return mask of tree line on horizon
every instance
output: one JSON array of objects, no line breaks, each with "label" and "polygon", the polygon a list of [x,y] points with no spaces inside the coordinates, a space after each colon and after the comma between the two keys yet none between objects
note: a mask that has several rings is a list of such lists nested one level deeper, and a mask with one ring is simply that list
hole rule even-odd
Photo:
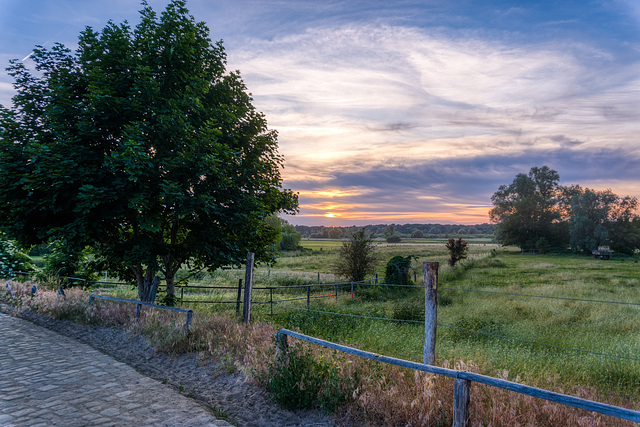
[{"label": "tree line on horizon", "polygon": [[361,226],[316,226],[294,225],[295,229],[304,238],[325,238],[338,239],[347,237],[357,230],[364,229],[366,234],[372,238],[388,238],[392,236],[397,236],[401,238],[449,237],[456,236],[493,237],[495,225],[487,223],[473,225],[451,224],[439,224],[435,223],[419,224],[406,223],[408,224],[380,224]]},{"label": "tree line on horizon", "polygon": [[495,235],[497,241],[504,245],[517,245],[523,250],[535,250],[541,252],[570,249],[574,252],[588,253],[601,249],[608,249],[616,252],[630,255],[640,248],[640,217],[638,213],[639,202],[637,198],[629,196],[620,196],[609,190],[596,190],[575,185],[563,186],[559,184],[559,173],[547,166],[531,168],[528,174],[518,173],[510,185],[501,185],[492,197],[493,208],[489,212],[492,223],[496,224]]}]

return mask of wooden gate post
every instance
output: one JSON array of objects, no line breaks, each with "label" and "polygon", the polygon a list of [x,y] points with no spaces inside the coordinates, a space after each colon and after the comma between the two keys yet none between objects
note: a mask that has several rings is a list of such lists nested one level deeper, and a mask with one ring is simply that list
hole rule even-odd
[{"label": "wooden gate post", "polygon": [[423,364],[432,364],[435,360],[436,333],[437,315],[437,286],[439,262],[424,262],[423,265],[425,289],[425,336],[423,358]]},{"label": "wooden gate post", "polygon": [[255,253],[248,253],[247,257],[245,277],[245,291],[244,295],[243,318],[243,323],[246,324],[250,323],[250,316],[252,295],[253,277],[253,270],[255,257]]},{"label": "wooden gate post", "polygon": [[469,423],[470,386],[471,381],[463,378],[455,378],[454,385],[454,397],[453,420],[452,427],[467,427]]}]

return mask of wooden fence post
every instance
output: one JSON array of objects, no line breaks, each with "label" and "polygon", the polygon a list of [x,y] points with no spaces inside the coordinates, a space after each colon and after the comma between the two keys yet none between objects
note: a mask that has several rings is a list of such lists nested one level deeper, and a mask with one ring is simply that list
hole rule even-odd
[{"label": "wooden fence post", "polygon": [[238,290],[236,308],[236,315],[239,315],[241,299],[242,295],[242,279],[239,279],[238,286]]},{"label": "wooden fence post", "polygon": [[269,288],[270,292],[270,315],[273,315],[273,289],[275,289],[271,287]]},{"label": "wooden fence post", "polygon": [[307,309],[309,309],[310,305],[311,290],[311,286],[309,284],[307,287]]},{"label": "wooden fence post", "polygon": [[252,298],[253,275],[253,271],[255,255],[254,253],[248,253],[247,258],[245,277],[245,291],[244,295],[243,318],[243,323],[246,324],[250,323],[251,300]]},{"label": "wooden fence post", "polygon": [[432,364],[435,360],[436,333],[437,311],[437,286],[439,262],[424,262],[423,265],[425,289],[425,336],[423,358],[423,364]]},{"label": "wooden fence post", "polygon": [[186,313],[185,326],[185,330],[188,334],[190,332],[190,328],[192,323],[193,317],[193,312],[194,311],[190,310]]},{"label": "wooden fence post", "polygon": [[454,399],[453,420],[452,427],[467,427],[469,423],[470,386],[471,381],[463,378],[455,378],[454,385]]},{"label": "wooden fence post", "polygon": [[287,335],[279,331],[276,335],[276,359],[278,360],[282,360],[288,349],[288,346]]}]

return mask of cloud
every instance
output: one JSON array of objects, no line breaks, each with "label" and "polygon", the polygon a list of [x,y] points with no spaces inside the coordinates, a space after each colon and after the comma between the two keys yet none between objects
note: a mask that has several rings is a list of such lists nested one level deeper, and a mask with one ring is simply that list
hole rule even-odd
[{"label": "cloud", "polygon": [[416,200],[425,195],[436,197],[423,205],[422,216],[451,213],[461,222],[465,216],[459,206],[470,206],[467,221],[477,220],[498,185],[511,182],[517,172],[527,172],[531,166],[548,164],[575,182],[614,180],[619,183],[636,178],[622,171],[637,165],[640,149],[635,136],[639,134],[640,84],[634,73],[640,63],[620,63],[611,53],[582,43],[519,45],[488,39],[447,36],[415,28],[351,24],[346,26],[308,29],[304,32],[270,40],[253,40],[246,48],[232,53],[230,60],[235,68],[246,70],[243,77],[255,96],[255,105],[265,112],[271,126],[279,131],[281,148],[286,160],[284,175],[287,185],[313,192],[328,188],[362,189],[362,195],[341,197],[338,205],[301,195],[302,214],[322,215],[331,210],[332,218],[353,218],[354,212],[369,217],[390,217],[406,210],[417,219]]},{"label": "cloud", "polygon": [[[360,224],[370,222],[432,222],[436,219],[440,222],[482,223],[488,221],[488,212],[491,207],[490,197],[501,185],[511,183],[517,173],[527,173],[531,167],[547,165],[559,172],[562,185],[578,184],[582,186],[600,189],[612,188],[620,195],[634,195],[635,189],[624,183],[640,181],[640,156],[629,156],[624,150],[603,148],[589,153],[557,147],[553,150],[534,149],[518,155],[482,156],[471,158],[454,158],[443,161],[437,160],[394,166],[379,164],[365,171],[336,173],[325,183],[287,182],[295,188],[307,188],[300,192],[301,210],[300,215],[291,221],[301,224],[317,224],[322,220],[326,225],[358,220]],[[566,137],[558,135],[553,138],[565,141]],[[343,193],[335,189],[346,189]]]}]

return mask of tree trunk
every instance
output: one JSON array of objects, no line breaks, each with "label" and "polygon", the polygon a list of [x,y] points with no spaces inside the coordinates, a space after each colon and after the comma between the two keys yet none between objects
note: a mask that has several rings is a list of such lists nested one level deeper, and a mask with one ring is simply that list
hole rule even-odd
[{"label": "tree trunk", "polygon": [[166,285],[166,293],[165,302],[169,305],[174,305],[176,300],[175,293],[175,276],[177,272],[180,268],[182,264],[181,260],[177,260],[170,254],[163,257],[164,268],[163,271],[165,277]]},{"label": "tree trunk", "polygon": [[168,297],[170,295],[175,296],[175,275],[167,275],[165,279],[166,283],[166,293]]},{"label": "tree trunk", "polygon": [[159,278],[155,276],[155,272],[152,268],[147,268],[143,276],[143,268],[138,266],[135,270],[137,281],[138,289],[138,293],[140,301],[154,303],[159,283]]}]

